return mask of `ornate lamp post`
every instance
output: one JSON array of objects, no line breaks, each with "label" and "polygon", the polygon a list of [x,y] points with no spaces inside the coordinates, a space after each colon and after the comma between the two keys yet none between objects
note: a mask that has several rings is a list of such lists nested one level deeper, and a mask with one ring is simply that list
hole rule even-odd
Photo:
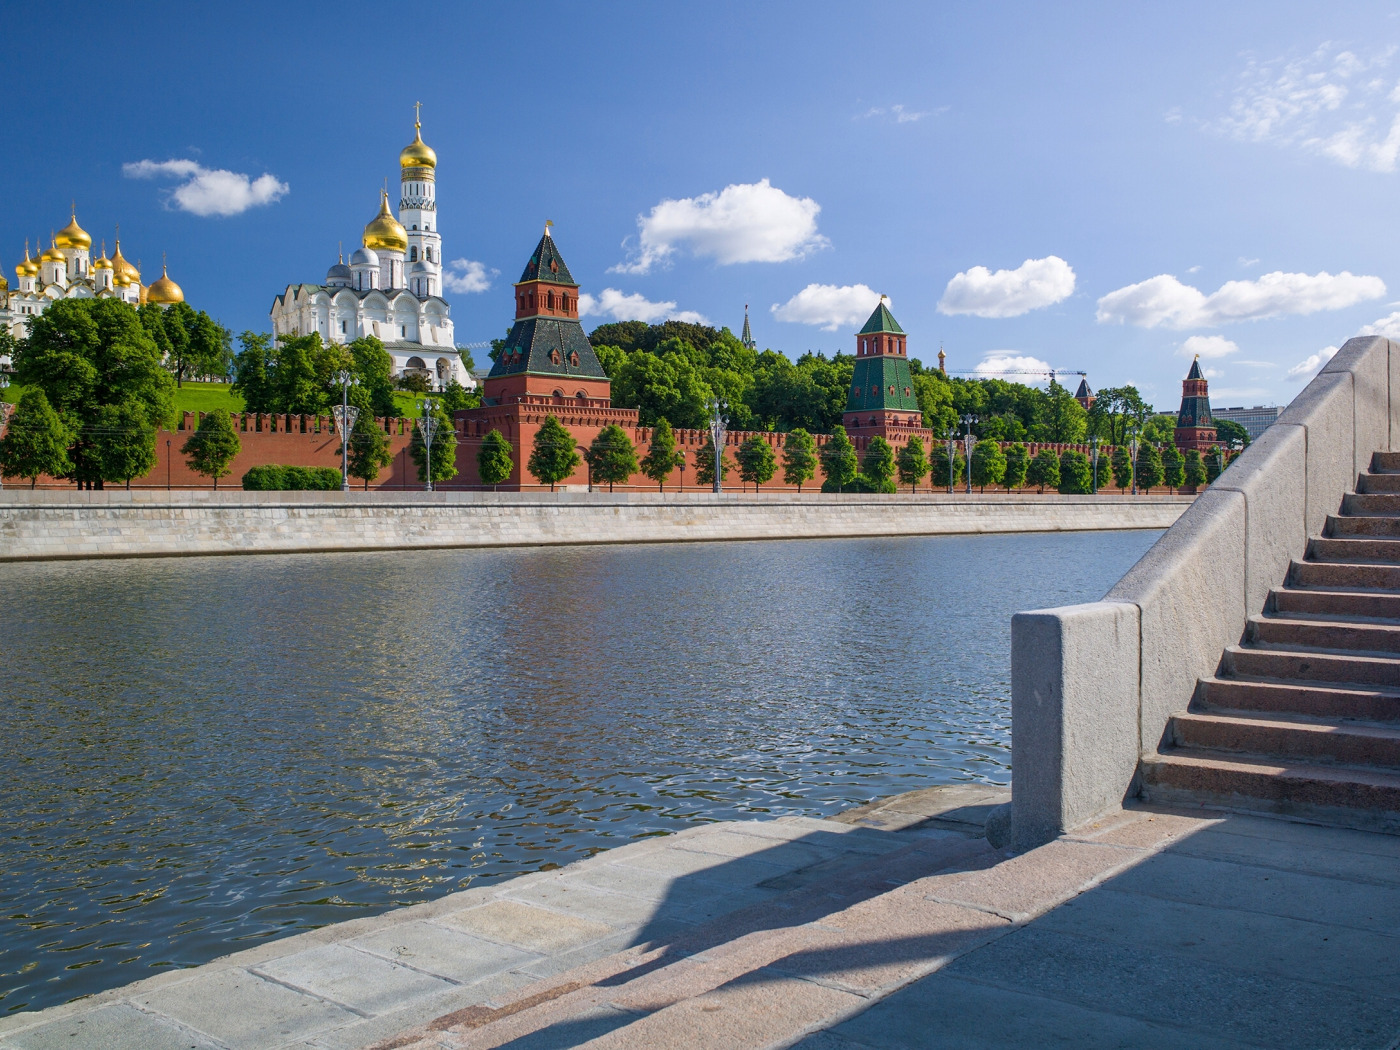
[{"label": "ornate lamp post", "polygon": [[955,427],[950,426],[945,428],[941,436],[945,440],[948,462],[948,478],[947,491],[950,495],[954,490],[954,445],[957,435]]},{"label": "ornate lamp post", "polygon": [[683,493],[684,487],[684,476],[686,465],[686,456],[684,448],[676,450],[676,462],[680,472],[680,484],[679,491]]},{"label": "ornate lamp post", "polygon": [[1100,440],[1099,435],[1095,434],[1090,437],[1091,453],[1091,490],[1093,494],[1097,494],[1097,469],[1099,458],[1099,448]]},{"label": "ornate lamp post", "polygon": [[727,419],[724,414],[727,406],[723,401],[713,400],[710,405],[711,412],[710,431],[715,454],[713,487],[712,492],[717,493],[722,492],[722,477],[721,466],[724,442],[727,432]]},{"label": "ornate lamp post", "polygon": [[[8,424],[10,415],[14,407],[7,402],[0,401],[0,432],[4,431]],[[4,372],[0,370],[0,396],[2,396],[9,383],[9,378]],[[3,473],[0,473],[0,489],[3,489]]]},{"label": "ornate lamp post", "polygon": [[1127,434],[1130,453],[1131,477],[1132,481],[1131,494],[1137,495],[1136,465],[1139,443],[1138,421],[1134,420],[1127,423]]},{"label": "ornate lamp post", "polygon": [[965,433],[963,438],[965,457],[966,493],[971,495],[972,487],[971,473],[972,467],[972,454],[974,443],[971,427],[978,422],[978,417],[971,414],[966,414],[961,417],[961,421],[965,428]]},{"label": "ornate lamp post", "polygon": [[348,492],[350,487],[348,476],[348,442],[358,417],[359,409],[348,404],[348,392],[351,386],[358,384],[358,379],[347,370],[340,370],[333,379],[342,387],[342,405],[333,407],[333,414],[337,430],[340,434],[342,446],[342,492]]},{"label": "ornate lamp post", "polygon": [[426,491],[434,491],[431,458],[431,447],[438,425],[438,420],[433,414],[438,406],[438,401],[429,398],[416,402],[421,413],[420,417],[416,420],[416,424],[425,446],[426,476]]}]

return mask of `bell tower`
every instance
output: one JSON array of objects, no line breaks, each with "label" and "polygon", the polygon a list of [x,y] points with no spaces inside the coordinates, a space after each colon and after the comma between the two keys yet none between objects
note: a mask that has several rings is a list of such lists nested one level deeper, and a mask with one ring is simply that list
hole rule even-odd
[{"label": "bell tower", "polygon": [[849,432],[882,435],[888,427],[922,427],[922,416],[913,389],[912,375],[907,356],[906,335],[886,306],[886,297],[882,295],[878,305],[864,326],[856,335],[856,361],[843,424]]},{"label": "bell tower", "polygon": [[1193,363],[1183,384],[1183,393],[1173,440],[1179,449],[1194,449],[1204,452],[1217,442],[1217,434],[1210,408],[1208,394],[1208,383],[1201,370],[1198,356]]}]

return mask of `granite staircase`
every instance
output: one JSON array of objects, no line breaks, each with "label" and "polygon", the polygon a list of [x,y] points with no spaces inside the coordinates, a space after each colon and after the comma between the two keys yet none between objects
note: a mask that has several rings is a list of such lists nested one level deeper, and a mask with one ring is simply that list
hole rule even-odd
[{"label": "granite staircase", "polygon": [[1310,540],[1305,560],[1292,563],[1284,587],[1271,592],[1262,615],[1251,617],[1241,644],[1226,648],[1216,675],[1200,681],[1190,710],[1171,718],[1161,750],[1141,763],[1143,796],[1152,801],[1278,813],[1356,827],[1400,832],[1400,452],[1377,452],[1336,516],[1329,516],[1323,535]]}]

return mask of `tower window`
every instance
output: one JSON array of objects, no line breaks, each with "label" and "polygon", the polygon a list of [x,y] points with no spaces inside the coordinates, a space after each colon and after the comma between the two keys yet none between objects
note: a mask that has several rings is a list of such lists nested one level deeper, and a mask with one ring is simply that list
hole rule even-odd
[{"label": "tower window", "polygon": [[416,246],[411,246],[409,253],[409,261],[417,261],[418,257],[418,251]]}]

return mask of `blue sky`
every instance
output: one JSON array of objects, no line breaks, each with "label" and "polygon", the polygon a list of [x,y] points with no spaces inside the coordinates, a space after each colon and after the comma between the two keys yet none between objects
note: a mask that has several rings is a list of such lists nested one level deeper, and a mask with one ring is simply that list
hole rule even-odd
[{"label": "blue sky", "polygon": [[424,137],[438,152],[439,225],[459,290],[449,292],[459,343],[502,335],[511,319],[510,288],[548,218],[597,323],[623,317],[699,316],[737,330],[748,302],[759,343],[795,356],[808,349],[847,350],[873,295],[887,293],[914,355],[932,362],[941,341],[955,370],[998,359],[1087,370],[1093,387],[1134,381],[1158,407],[1174,408],[1192,351],[1202,351],[1216,405],[1287,402],[1330,349],[1364,329],[1400,335],[1400,260],[1395,252],[1400,164],[1400,7],[1378,4],[969,5],[901,4],[535,4],[526,5],[288,4],[95,6],[61,27],[41,5],[11,6],[0,54],[18,82],[3,168],[0,262],[11,276],[25,240],[65,224],[69,199],[96,240],[122,225],[124,251],[153,279],[164,251],[189,301],[236,329],[266,329],[270,299],[292,281],[321,281],[340,241],[353,248],[412,130],[413,101],[423,100]]}]

